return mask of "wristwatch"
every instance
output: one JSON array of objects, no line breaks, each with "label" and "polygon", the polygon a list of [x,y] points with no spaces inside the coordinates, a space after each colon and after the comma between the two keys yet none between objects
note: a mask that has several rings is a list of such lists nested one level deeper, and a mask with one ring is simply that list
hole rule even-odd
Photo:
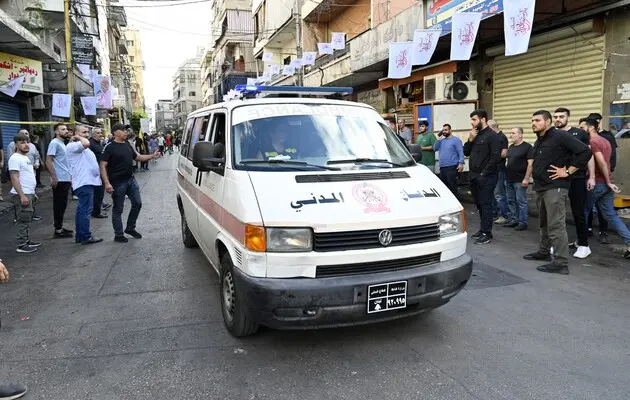
[{"label": "wristwatch", "polygon": [[565,170],[568,176],[571,176],[571,173],[569,172],[569,168],[566,168],[565,166]]}]

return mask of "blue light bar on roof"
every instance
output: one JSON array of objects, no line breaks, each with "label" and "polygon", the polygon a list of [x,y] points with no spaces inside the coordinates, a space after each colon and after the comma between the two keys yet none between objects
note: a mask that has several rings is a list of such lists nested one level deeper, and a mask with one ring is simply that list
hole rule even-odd
[{"label": "blue light bar on roof", "polygon": [[294,86],[273,86],[251,85],[237,85],[235,88],[236,91],[252,95],[262,93],[277,93],[290,94],[317,95],[350,94],[354,91],[351,87],[316,87]]}]

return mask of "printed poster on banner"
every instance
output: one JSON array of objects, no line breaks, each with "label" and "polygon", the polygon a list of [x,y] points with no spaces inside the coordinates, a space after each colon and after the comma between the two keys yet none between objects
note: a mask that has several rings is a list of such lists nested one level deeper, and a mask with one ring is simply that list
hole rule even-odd
[{"label": "printed poster on banner", "polygon": [[270,70],[271,76],[272,76],[280,74],[281,70],[281,65],[277,64],[273,64],[270,66]]},{"label": "printed poster on banner", "polygon": [[431,30],[421,30],[419,29],[414,31],[414,35],[411,61],[412,59],[412,65],[425,65],[429,63],[434,52],[441,34],[441,30],[437,29]]},{"label": "printed poster on banner", "polygon": [[291,76],[295,74],[295,67],[288,65],[283,68],[282,73],[285,76]]},{"label": "printed poster on banner", "polygon": [[72,106],[71,95],[67,94],[54,93],[52,97],[52,115],[65,118],[69,118],[70,114],[70,107]]},{"label": "printed poster on banner", "polygon": [[334,49],[333,48],[332,43],[318,43],[318,50],[320,55],[331,55],[334,53]]},{"label": "printed poster on banner", "polygon": [[302,61],[300,59],[296,59],[291,61],[290,66],[291,66],[296,69],[300,68],[302,65]]},{"label": "printed poster on banner", "polygon": [[425,27],[432,29],[442,28],[441,37],[450,33],[452,28],[452,16],[457,12],[478,12],[483,13],[482,19],[489,18],[503,11],[504,5],[508,0],[428,0],[426,3],[426,16]]},{"label": "printed poster on banner", "polygon": [[100,108],[109,109],[113,107],[112,100],[112,93],[111,86],[110,77],[97,74],[94,78],[94,94],[97,99],[97,107]]},{"label": "printed poster on banner", "polygon": [[505,56],[517,55],[527,52],[532,30],[535,7],[535,0],[512,0],[503,2],[504,10]]},{"label": "printed poster on banner", "polygon": [[88,96],[90,97],[81,97],[80,99],[84,113],[87,116],[91,116],[96,115],[97,107],[97,101],[96,97],[92,96]]},{"label": "printed poster on banner", "polygon": [[262,57],[262,61],[265,62],[271,62],[273,59],[273,53],[271,52],[264,52]]},{"label": "printed poster on banner", "polygon": [[346,34],[343,32],[333,32],[332,34],[332,38],[331,42],[333,50],[341,50],[345,49],[346,43],[345,38]]},{"label": "printed poster on banner", "polygon": [[25,80],[25,75],[22,76],[0,85],[0,92],[5,94],[10,97],[15,97],[15,96]]},{"label": "printed poster on banner", "polygon": [[411,53],[413,42],[395,42],[389,44],[389,59],[388,78],[395,79],[399,79],[411,76],[411,69],[412,65],[411,60]]},{"label": "printed poster on banner", "polygon": [[304,65],[314,65],[317,53],[318,52],[303,52],[302,63]]},{"label": "printed poster on banner", "polygon": [[262,78],[263,82],[267,82],[271,80],[271,74],[269,69],[266,69],[263,73]]},{"label": "printed poster on banner", "polygon": [[470,60],[482,15],[481,13],[457,13],[452,17],[451,52],[450,60],[461,60],[465,61]]}]

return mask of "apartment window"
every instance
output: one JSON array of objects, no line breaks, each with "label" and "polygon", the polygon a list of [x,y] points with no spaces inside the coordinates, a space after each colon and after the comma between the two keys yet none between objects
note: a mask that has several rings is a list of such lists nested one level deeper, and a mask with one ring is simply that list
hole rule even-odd
[{"label": "apartment window", "polygon": [[57,45],[53,44],[53,48],[54,52],[58,55],[61,55],[61,50]]},{"label": "apartment window", "polygon": [[127,46],[132,47],[134,46],[134,41],[127,41]]},{"label": "apartment window", "polygon": [[286,58],[285,58],[283,62],[284,65],[290,65],[291,63],[291,58],[290,56]]},{"label": "apartment window", "polygon": [[128,57],[130,58],[130,62],[133,63],[135,59],[135,57],[133,56]]},{"label": "apartment window", "polygon": [[195,111],[197,108],[197,106],[195,105],[191,105],[191,112]]},{"label": "apartment window", "polygon": [[196,92],[194,91],[190,91],[188,94],[188,96],[192,96],[192,97],[196,96]]}]

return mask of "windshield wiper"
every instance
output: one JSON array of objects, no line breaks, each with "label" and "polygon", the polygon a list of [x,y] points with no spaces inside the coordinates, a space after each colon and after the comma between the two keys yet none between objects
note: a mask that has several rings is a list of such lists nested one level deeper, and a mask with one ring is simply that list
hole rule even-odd
[{"label": "windshield wiper", "polygon": [[330,160],[326,163],[329,165],[333,164],[356,163],[384,163],[389,164],[393,166],[400,167],[405,167],[406,165],[401,164],[392,162],[385,159],[360,158],[355,159],[337,160]]},{"label": "windshield wiper", "polygon": [[282,164],[290,166],[305,166],[318,168],[328,170],[339,171],[341,168],[329,167],[322,165],[312,164],[301,161],[289,160],[273,159],[269,160],[249,159],[244,160],[240,160],[240,164]]}]

